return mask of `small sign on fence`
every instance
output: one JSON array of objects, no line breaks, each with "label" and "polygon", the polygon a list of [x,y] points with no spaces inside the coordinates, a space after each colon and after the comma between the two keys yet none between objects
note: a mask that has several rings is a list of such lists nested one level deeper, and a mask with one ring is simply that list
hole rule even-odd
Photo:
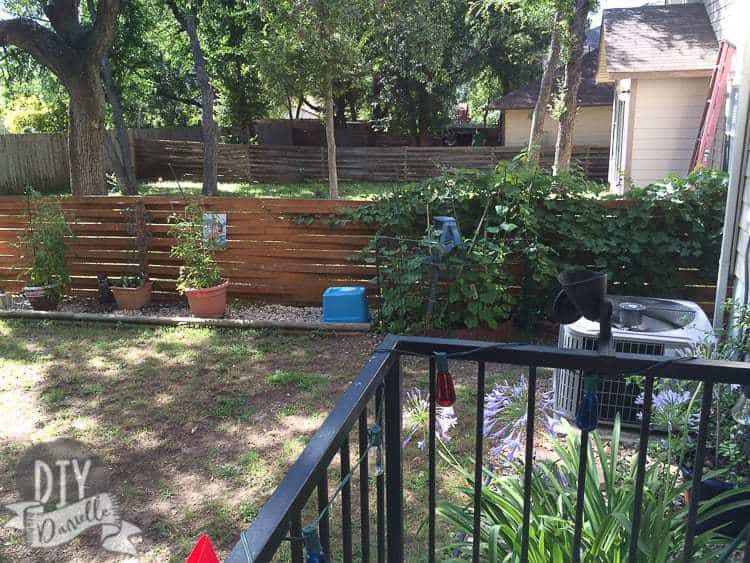
[{"label": "small sign on fence", "polygon": [[203,213],[203,235],[204,241],[210,248],[221,250],[225,249],[227,245],[227,213]]}]

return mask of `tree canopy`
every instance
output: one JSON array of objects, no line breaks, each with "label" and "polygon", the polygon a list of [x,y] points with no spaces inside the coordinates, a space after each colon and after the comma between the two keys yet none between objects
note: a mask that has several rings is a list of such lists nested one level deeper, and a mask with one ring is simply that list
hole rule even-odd
[{"label": "tree canopy", "polygon": [[[298,118],[303,110],[320,113],[324,107],[326,67],[332,71],[335,119],[340,123],[350,119],[370,119],[378,127],[411,135],[416,141],[435,133],[450,121],[455,102],[466,101],[476,121],[483,121],[487,102],[541,74],[555,6],[554,0],[263,0],[254,3],[237,0],[191,1],[190,6],[199,21],[198,31],[216,100],[215,116],[219,126],[248,129],[255,120],[268,117]],[[109,54],[113,78],[120,91],[125,123],[129,127],[196,125],[200,121],[201,97],[188,39],[164,2],[132,0],[121,3],[116,34]],[[25,51],[9,48],[0,54],[0,118],[13,130],[57,131],[67,127],[68,98],[64,87],[51,71]],[[43,27],[51,26],[42,0],[0,0],[0,6],[13,16],[30,16]],[[82,23],[92,21],[84,2],[76,2]]]}]

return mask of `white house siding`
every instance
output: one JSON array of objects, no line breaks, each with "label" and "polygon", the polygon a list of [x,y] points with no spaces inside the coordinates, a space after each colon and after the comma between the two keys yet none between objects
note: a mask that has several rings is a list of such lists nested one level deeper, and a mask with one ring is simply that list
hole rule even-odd
[{"label": "white house siding", "polygon": [[[603,106],[601,107],[585,107],[579,108],[575,124],[573,139],[574,145],[582,146],[608,146],[610,141],[610,130],[612,115],[612,106]],[[528,143],[531,125],[531,109],[514,109],[505,111],[505,145],[511,147],[525,147]],[[543,146],[550,147],[555,146],[558,128],[558,122],[548,116],[545,120],[544,129]]]},{"label": "white house siding", "polygon": [[705,103],[709,84],[709,78],[667,78],[663,79],[637,79],[635,102],[631,105],[632,117],[632,131],[629,163],[626,172],[631,185],[644,186],[673,174],[683,175],[687,174]]}]

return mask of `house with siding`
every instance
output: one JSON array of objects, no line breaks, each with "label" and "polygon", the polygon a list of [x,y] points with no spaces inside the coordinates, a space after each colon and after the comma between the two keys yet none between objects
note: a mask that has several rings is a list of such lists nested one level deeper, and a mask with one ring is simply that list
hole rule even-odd
[{"label": "house with siding", "polygon": [[640,186],[647,185],[670,175],[687,175],[701,127],[711,79],[719,52],[719,41],[703,3],[691,3],[603,10],[596,83],[614,85],[614,101],[612,115],[609,181],[612,191],[620,193],[633,185]]},{"label": "house with siding", "polygon": [[[573,137],[574,146],[608,146],[610,141],[610,126],[612,118],[613,88],[608,84],[597,84],[595,79],[597,67],[597,52],[595,48],[584,55],[583,74],[577,101],[578,107]],[[529,83],[520,88],[509,93],[489,105],[489,109],[502,111],[504,115],[504,146],[523,148],[528,144],[531,126],[532,113],[539,94],[541,79]],[[554,147],[559,126],[558,121],[548,114],[545,118],[543,133],[542,148]],[[598,42],[598,33],[593,31]]]}]

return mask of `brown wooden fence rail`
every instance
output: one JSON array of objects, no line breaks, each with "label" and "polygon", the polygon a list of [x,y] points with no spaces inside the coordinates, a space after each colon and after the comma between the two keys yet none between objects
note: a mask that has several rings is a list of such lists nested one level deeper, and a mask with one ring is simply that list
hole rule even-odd
[{"label": "brown wooden fence rail", "polygon": [[[336,150],[339,179],[355,181],[411,181],[437,176],[448,168],[493,169],[499,161],[511,159],[518,154],[519,148],[499,147],[340,147]],[[218,162],[220,181],[286,181],[323,180],[327,178],[327,154],[325,147],[232,145],[223,144],[219,146]],[[135,150],[138,178],[173,178],[173,171],[179,178],[200,180],[202,176],[202,144],[193,142],[137,139],[135,143]],[[582,168],[585,175],[592,179],[607,181],[609,149],[605,147],[576,147],[573,156],[575,163]],[[542,157],[542,165],[551,167],[553,153],[545,152]]]},{"label": "brown wooden fence rail", "polygon": [[[228,213],[228,247],[217,255],[224,275],[230,280],[230,294],[235,297],[263,300],[276,303],[319,304],[325,288],[336,285],[364,285],[376,275],[374,267],[353,259],[374,235],[374,228],[358,225],[340,225],[329,227],[322,221],[307,225],[295,220],[301,215],[315,214],[324,218],[342,209],[360,206],[366,202],[347,201],[233,198],[215,197],[198,200],[208,210]],[[73,293],[80,296],[96,296],[96,274],[102,272],[114,277],[130,272],[135,265],[132,250],[133,238],[127,234],[125,211],[138,197],[89,196],[64,198],[62,204],[74,235],[69,241],[69,263],[73,281]],[[173,240],[169,238],[167,218],[171,213],[183,210],[187,200],[175,197],[150,196],[142,198],[152,216],[153,237],[149,273],[155,284],[155,300],[173,300],[180,263],[169,256]],[[18,291],[23,285],[23,266],[20,249],[15,245],[25,224],[27,201],[22,197],[0,197],[0,291]],[[682,287],[674,295],[662,296],[696,301],[709,312],[713,309],[715,272],[704,272],[686,265],[677,272]],[[616,213],[624,202],[613,201],[603,205],[603,213]],[[512,274],[520,280],[522,273],[517,264],[508,264]]]}]

